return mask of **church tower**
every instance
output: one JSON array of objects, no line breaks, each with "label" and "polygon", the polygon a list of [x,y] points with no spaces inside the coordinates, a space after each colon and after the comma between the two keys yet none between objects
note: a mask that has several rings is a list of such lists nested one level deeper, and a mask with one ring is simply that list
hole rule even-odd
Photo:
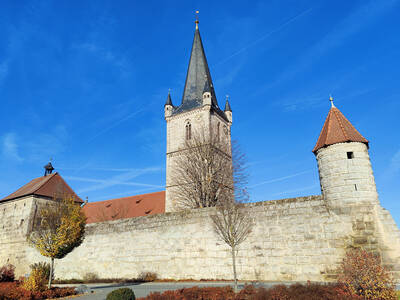
[{"label": "church tower", "polygon": [[232,123],[232,112],[227,98],[224,112],[219,108],[212,80],[199,31],[197,19],[196,25],[187,74],[181,103],[178,107],[173,105],[170,93],[168,93],[167,99],[164,107],[167,126],[166,181],[166,212],[174,211],[174,190],[180,187],[173,184],[172,179],[174,164],[174,158],[182,154],[185,149],[185,141],[192,138],[193,134],[201,130],[205,136],[209,136],[213,133],[223,136],[230,146],[230,130]]},{"label": "church tower", "polygon": [[313,150],[318,163],[321,191],[324,198],[332,207],[340,207],[367,204],[379,204],[378,196],[368,150],[369,147],[368,142],[353,126],[333,103],[333,98],[330,96],[331,107],[317,142]]}]

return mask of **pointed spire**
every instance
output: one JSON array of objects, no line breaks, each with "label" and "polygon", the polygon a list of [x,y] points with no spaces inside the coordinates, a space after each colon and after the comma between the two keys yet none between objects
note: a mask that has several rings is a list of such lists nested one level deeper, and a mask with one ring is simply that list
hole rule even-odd
[{"label": "pointed spire", "polygon": [[226,100],[224,112],[225,110],[225,112],[228,111],[232,112],[229,102],[229,95],[226,95]]},{"label": "pointed spire", "polygon": [[170,94],[170,90],[169,88],[168,93],[167,99],[165,105],[169,105],[173,106]]},{"label": "pointed spire", "polygon": [[333,105],[333,99],[334,98],[330,97],[331,104],[331,108],[326,119],[317,142],[313,150],[314,154],[320,149],[324,147],[338,143],[351,142],[356,142],[365,143],[368,147],[368,140],[363,137],[355,128],[350,122],[340,111],[340,110]]},{"label": "pointed spire", "polygon": [[202,98],[205,88],[207,88],[211,94],[212,102],[212,107],[218,108],[218,104],[216,98],[214,89],[210,73],[202,42],[199,30],[196,28],[193,41],[190,58],[182,100],[182,103],[175,113],[178,113],[202,106]]}]

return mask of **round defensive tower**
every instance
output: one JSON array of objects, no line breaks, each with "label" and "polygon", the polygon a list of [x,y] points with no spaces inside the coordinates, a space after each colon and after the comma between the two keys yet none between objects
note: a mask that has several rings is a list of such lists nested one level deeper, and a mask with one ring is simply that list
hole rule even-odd
[{"label": "round defensive tower", "polygon": [[379,204],[377,191],[368,151],[369,143],[353,126],[333,103],[333,99],[331,96],[330,100],[332,105],[313,151],[317,158],[320,179],[321,191],[324,198],[332,206],[340,206],[366,204]]}]

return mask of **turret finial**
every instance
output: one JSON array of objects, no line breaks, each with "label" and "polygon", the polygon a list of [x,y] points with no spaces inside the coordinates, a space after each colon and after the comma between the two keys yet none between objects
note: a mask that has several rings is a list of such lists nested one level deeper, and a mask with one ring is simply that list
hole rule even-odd
[{"label": "turret finial", "polygon": [[195,22],[196,26],[196,31],[198,29],[198,25],[199,23],[198,16],[199,12],[197,9],[196,14],[196,18]]},{"label": "turret finial", "polygon": [[333,107],[334,109],[335,106],[333,102],[333,98],[332,95],[330,95],[329,100],[331,103],[331,107]]},{"label": "turret finial", "polygon": [[52,165],[51,160],[52,162],[52,158],[51,157],[49,163],[44,166],[45,171],[44,176],[50,175],[53,172],[54,168]]}]

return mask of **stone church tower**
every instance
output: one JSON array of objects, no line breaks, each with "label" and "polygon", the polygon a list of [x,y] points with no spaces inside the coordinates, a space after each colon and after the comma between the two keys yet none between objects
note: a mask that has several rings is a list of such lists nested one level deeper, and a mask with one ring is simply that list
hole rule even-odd
[{"label": "stone church tower", "polygon": [[173,196],[174,190],[179,186],[174,186],[171,178],[174,170],[174,158],[180,155],[185,149],[185,141],[192,138],[193,134],[202,130],[205,137],[209,137],[212,132],[225,137],[230,146],[230,130],[232,123],[232,112],[228,100],[226,102],[224,111],[221,110],[218,104],[212,80],[199,31],[197,20],[196,25],[187,74],[181,103],[178,107],[173,105],[170,93],[169,92],[165,106],[165,117],[167,124],[166,183],[166,195],[165,208],[166,212],[174,211],[174,201]]},{"label": "stone church tower", "polygon": [[333,103],[333,99],[331,96],[331,108],[325,122],[316,145],[313,150],[317,160],[322,194],[325,200],[333,207],[338,207],[358,205],[371,205],[379,204],[378,196],[368,150],[368,141],[358,132]]}]

